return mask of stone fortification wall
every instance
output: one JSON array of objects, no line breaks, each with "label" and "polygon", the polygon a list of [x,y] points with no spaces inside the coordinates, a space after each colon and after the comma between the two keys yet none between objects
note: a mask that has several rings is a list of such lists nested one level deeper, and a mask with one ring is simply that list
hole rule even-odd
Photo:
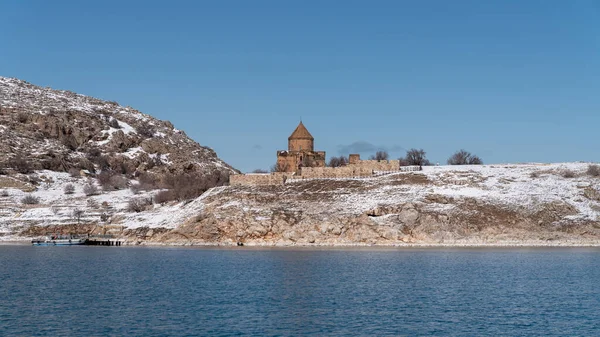
[{"label": "stone fortification wall", "polygon": [[295,179],[300,178],[300,179],[311,178],[344,178],[361,177],[365,177],[372,176],[373,171],[367,168],[363,168],[353,165],[347,165],[349,166],[337,167],[305,167],[301,169],[301,175],[293,178]]},{"label": "stone fortification wall", "polygon": [[302,167],[300,176],[295,176],[294,179],[301,178],[301,179],[310,178],[341,178],[364,177],[368,177],[373,176],[374,171],[400,171],[400,164],[398,160],[381,161],[373,160],[360,160],[346,166],[331,168],[333,167]]},{"label": "stone fortification wall", "polygon": [[230,176],[230,186],[243,185],[270,185],[283,184],[288,177],[292,177],[290,173],[282,172],[272,172],[274,173],[254,174],[238,174]]},{"label": "stone fortification wall", "polygon": [[360,160],[353,164],[347,166],[356,166],[360,168],[365,170],[378,171],[393,171],[400,170],[400,164],[399,160],[380,160],[382,161],[374,160]]}]

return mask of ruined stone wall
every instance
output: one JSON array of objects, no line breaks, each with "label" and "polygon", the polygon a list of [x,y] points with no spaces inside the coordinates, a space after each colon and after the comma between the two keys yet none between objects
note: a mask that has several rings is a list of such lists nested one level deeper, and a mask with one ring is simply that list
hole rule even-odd
[{"label": "ruined stone wall", "polygon": [[274,173],[256,174],[238,174],[230,176],[230,186],[243,185],[248,185],[252,186],[257,185],[280,185],[284,183],[287,178],[293,176],[289,173],[283,172],[272,172]]}]

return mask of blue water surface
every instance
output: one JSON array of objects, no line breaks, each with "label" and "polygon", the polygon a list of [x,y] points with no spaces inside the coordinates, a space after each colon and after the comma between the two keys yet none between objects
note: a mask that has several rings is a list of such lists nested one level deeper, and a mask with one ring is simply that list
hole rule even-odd
[{"label": "blue water surface", "polygon": [[590,249],[246,249],[103,247],[54,247],[0,246],[0,336],[355,336],[600,336],[600,250]]}]

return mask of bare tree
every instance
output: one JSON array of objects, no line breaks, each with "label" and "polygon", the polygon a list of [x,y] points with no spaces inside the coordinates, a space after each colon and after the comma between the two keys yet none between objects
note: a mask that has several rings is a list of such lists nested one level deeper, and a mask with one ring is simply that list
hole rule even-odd
[{"label": "bare tree", "polygon": [[83,192],[84,192],[86,196],[97,195],[98,193],[98,188],[94,185],[91,183],[87,183],[83,188]]},{"label": "bare tree", "polygon": [[400,160],[401,164],[405,164],[408,166],[412,165],[419,166],[423,166],[430,165],[429,161],[426,157],[426,152],[422,149],[417,149],[411,148],[413,149],[408,150],[406,154],[405,158],[400,158]]},{"label": "bare tree", "polygon": [[108,214],[104,212],[105,213],[101,213],[100,216],[100,220],[103,222],[107,222],[109,218],[109,215]]},{"label": "bare tree", "polygon": [[271,172],[287,172],[289,168],[289,166],[288,164],[284,164],[276,163],[271,168]]},{"label": "bare tree", "polygon": [[132,212],[136,212],[138,213],[143,211],[147,208],[145,207],[148,206],[152,205],[152,198],[133,198],[135,199],[130,199],[128,203],[128,211]]},{"label": "bare tree", "polygon": [[82,209],[76,208],[72,211],[72,215],[75,220],[76,218],[78,225],[80,222],[81,218],[84,214],[84,211]]},{"label": "bare tree", "polygon": [[384,160],[388,160],[389,156],[389,154],[385,151],[377,151],[375,155],[373,155],[368,159],[373,160],[377,160],[379,161]]},{"label": "bare tree", "polygon": [[587,170],[587,174],[594,177],[599,177],[600,175],[600,166],[598,165],[589,165]]},{"label": "bare tree", "polygon": [[561,172],[561,176],[564,178],[574,178],[576,175],[574,171],[567,169],[562,171]]},{"label": "bare tree", "polygon": [[64,188],[64,194],[73,194],[75,190],[74,186],[71,184],[67,184]]},{"label": "bare tree", "polygon": [[328,164],[329,167],[338,167],[345,166],[348,164],[348,160],[347,157],[343,156],[335,157],[336,156],[332,157],[331,157]]},{"label": "bare tree", "polygon": [[481,159],[477,156],[472,154],[469,152],[465,150],[461,149],[462,150],[458,151],[449,158],[447,162],[450,165],[482,165],[483,163]]}]

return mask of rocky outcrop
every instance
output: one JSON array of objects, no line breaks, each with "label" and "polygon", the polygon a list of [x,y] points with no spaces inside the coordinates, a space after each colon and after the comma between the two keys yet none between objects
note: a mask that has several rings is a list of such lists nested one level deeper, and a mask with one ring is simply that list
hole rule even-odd
[{"label": "rocky outcrop", "polygon": [[113,170],[124,171],[133,175],[143,172],[149,172],[155,175],[178,172],[206,174],[238,172],[217,157],[216,153],[211,149],[200,145],[186,136],[184,132],[176,129],[170,122],[157,120],[132,108],[70,92],[38,87],[21,80],[0,77],[0,168],[20,170],[10,161],[18,157],[34,170],[48,169],[56,171],[66,171],[70,168],[92,170],[101,169],[105,160],[98,158],[104,156]]}]

